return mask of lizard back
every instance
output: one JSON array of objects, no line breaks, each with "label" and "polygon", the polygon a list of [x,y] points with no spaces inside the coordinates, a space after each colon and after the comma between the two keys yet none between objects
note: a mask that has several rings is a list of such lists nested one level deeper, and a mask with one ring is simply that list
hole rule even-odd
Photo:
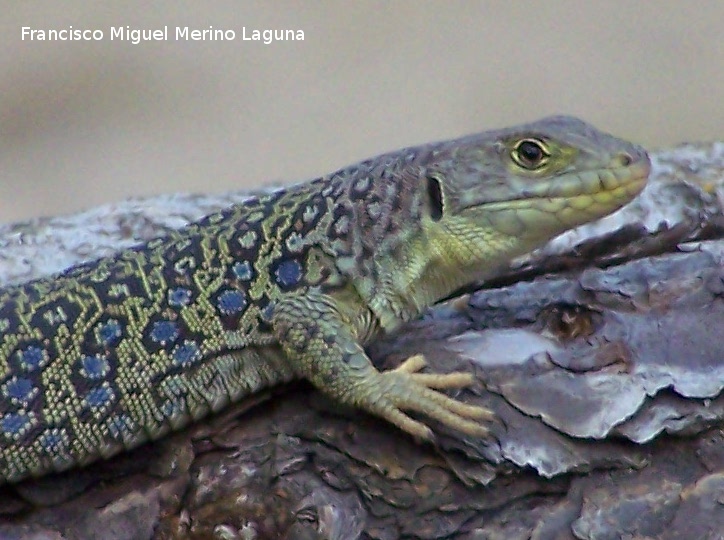
[{"label": "lizard back", "polygon": [[376,161],[364,163],[312,182],[252,197],[247,202],[210,216],[179,231],[110,257],[75,267],[61,275],[3,289],[0,298],[0,477],[10,480],[49,470],[58,471],[108,456],[164,434],[263,387],[291,379],[296,375],[278,350],[265,355],[265,348],[275,347],[269,324],[275,299],[299,288],[320,287],[331,289],[343,286],[346,278],[338,268],[340,261],[370,256],[358,233],[374,216],[360,217],[353,200],[383,204],[379,191],[397,194],[369,181],[370,167],[384,165]]}]

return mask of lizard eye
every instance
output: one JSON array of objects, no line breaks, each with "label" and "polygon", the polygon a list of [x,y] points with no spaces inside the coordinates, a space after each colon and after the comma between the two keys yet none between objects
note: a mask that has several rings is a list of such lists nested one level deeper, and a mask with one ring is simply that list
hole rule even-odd
[{"label": "lizard eye", "polygon": [[427,192],[430,211],[430,216],[433,221],[439,221],[443,215],[443,195],[439,180],[433,177],[427,177]]},{"label": "lizard eye", "polygon": [[533,138],[525,138],[515,143],[511,151],[511,157],[515,163],[524,168],[530,170],[535,170],[545,165],[548,161],[550,154],[545,144],[541,140]]}]

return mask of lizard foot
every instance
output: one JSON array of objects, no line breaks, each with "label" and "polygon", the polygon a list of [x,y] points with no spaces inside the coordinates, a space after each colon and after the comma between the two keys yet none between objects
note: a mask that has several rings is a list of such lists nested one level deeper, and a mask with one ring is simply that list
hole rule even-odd
[{"label": "lizard foot", "polygon": [[472,385],[476,379],[471,373],[455,372],[447,374],[424,374],[418,372],[427,365],[423,355],[419,354],[411,357],[396,368],[379,374],[384,381],[381,387],[385,392],[375,400],[373,411],[401,429],[420,439],[430,440],[434,438],[432,431],[427,425],[412,418],[401,411],[406,410],[420,412],[454,429],[473,436],[484,436],[488,434],[487,428],[479,423],[480,420],[491,420],[495,414],[488,409],[460,402],[438,391],[440,389],[462,388]]}]

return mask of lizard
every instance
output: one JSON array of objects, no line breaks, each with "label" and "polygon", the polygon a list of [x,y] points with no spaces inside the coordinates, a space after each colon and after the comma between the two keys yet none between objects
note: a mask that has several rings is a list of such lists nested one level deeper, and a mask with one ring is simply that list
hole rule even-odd
[{"label": "lizard", "polygon": [[262,389],[303,378],[336,401],[384,419],[421,441],[435,441],[430,419],[466,436],[485,437],[494,415],[489,409],[452,398],[444,390],[466,388],[477,380],[470,372],[429,373],[423,355],[413,356],[394,370],[378,371],[363,349],[376,337],[390,333],[463,286],[486,279],[517,256],[528,253],[563,232],[611,213],[633,199],[645,186],[651,165],[645,149],[604,133],[575,117],[555,116],[528,124],[405,149],[360,162],[315,180],[263,193],[136,247],[70,269],[58,275],[0,289],[0,483],[12,483],[85,465],[162,437]]}]

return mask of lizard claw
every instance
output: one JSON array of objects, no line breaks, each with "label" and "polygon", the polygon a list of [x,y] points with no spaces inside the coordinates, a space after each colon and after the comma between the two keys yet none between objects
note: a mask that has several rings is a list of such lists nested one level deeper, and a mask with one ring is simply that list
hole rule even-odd
[{"label": "lizard claw", "polygon": [[385,383],[380,386],[386,390],[375,403],[373,411],[405,431],[420,439],[430,440],[434,438],[431,430],[427,425],[408,416],[403,410],[420,412],[438,421],[451,428],[469,435],[483,437],[488,434],[488,429],[479,423],[480,420],[491,420],[495,414],[487,408],[465,404],[438,391],[440,389],[462,388],[472,385],[476,379],[471,373],[457,372],[446,374],[424,374],[418,372],[427,365],[424,356],[419,354],[409,358],[396,368],[379,374]]}]

